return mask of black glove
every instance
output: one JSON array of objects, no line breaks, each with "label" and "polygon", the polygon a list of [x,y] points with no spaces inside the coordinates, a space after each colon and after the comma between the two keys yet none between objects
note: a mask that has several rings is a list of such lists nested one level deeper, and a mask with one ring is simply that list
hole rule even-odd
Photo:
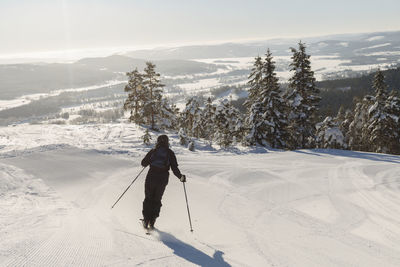
[{"label": "black glove", "polygon": [[186,182],[186,176],[185,175],[181,175],[180,181],[182,182]]}]

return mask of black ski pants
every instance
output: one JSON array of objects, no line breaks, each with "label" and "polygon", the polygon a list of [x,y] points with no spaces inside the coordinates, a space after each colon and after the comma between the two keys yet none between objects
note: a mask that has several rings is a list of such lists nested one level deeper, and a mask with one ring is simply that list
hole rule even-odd
[{"label": "black ski pants", "polygon": [[146,177],[145,186],[145,198],[143,202],[143,208],[142,212],[144,220],[150,221],[154,221],[159,215],[162,204],[161,201],[163,194],[168,183],[169,175],[168,171],[157,172],[150,169]]}]

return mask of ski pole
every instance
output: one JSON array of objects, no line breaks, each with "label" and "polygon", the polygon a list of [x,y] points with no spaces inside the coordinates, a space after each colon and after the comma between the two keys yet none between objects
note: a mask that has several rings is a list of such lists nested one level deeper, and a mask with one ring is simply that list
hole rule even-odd
[{"label": "ski pole", "polygon": [[144,170],[147,167],[143,167],[143,168],[136,177],[131,183],[125,190],[113,205],[112,205],[111,209],[116,205],[126,192],[127,192],[130,187],[136,180]]},{"label": "ski pole", "polygon": [[188,216],[190,225],[190,229],[192,233],[193,232],[191,219],[190,214],[188,202],[186,190],[185,186],[185,182],[183,182],[183,185],[185,196],[187,207]]}]

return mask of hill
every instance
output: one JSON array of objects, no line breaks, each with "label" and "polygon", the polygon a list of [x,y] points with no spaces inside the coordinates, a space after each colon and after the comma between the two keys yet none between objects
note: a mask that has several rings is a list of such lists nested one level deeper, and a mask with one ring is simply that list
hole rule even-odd
[{"label": "hill", "polygon": [[37,125],[20,125],[13,127],[1,127],[0,144],[0,193],[2,204],[0,211],[1,223],[0,266],[38,265],[42,266],[103,265],[122,266],[316,266],[385,266],[400,266],[400,206],[398,170],[400,156],[335,150],[301,150],[288,152],[245,149],[226,151],[212,149],[198,141],[197,152],[191,152],[180,146],[178,136],[170,134],[171,148],[176,152],[181,171],[189,177],[186,185],[194,232],[190,233],[182,184],[172,174],[164,196],[160,219],[156,223],[156,231],[150,236],[145,234],[139,223],[144,195],[144,173],[112,211],[111,205],[141,169],[140,160],[150,148],[143,145],[140,139],[144,129],[129,123],[75,126]]},{"label": "hill", "polygon": [[[33,64],[22,64],[0,65],[0,100],[12,99],[29,94],[48,93],[55,90],[74,88],[103,84],[111,80],[119,80],[126,81],[125,73],[136,68],[142,70],[145,66],[146,59],[134,59],[129,57],[117,55],[95,58],[85,58],[73,63]],[[157,71],[166,76],[187,75],[200,73],[204,74],[216,71],[217,67],[213,64],[210,64],[187,60],[161,60],[154,61],[157,66]]]},{"label": "hill", "polygon": [[[393,63],[398,64],[400,57],[400,31],[394,31],[392,32],[377,32],[354,34],[347,34],[301,38],[306,43],[308,52],[314,56],[334,56],[339,59],[346,60],[345,64],[351,66],[371,64],[382,64]],[[207,45],[197,45],[174,47],[161,48],[126,52],[125,55],[135,58],[142,58],[158,60],[163,59],[194,59],[227,58],[252,57],[265,54],[267,48],[270,48],[274,56],[286,56],[290,55],[289,47],[295,47],[300,39],[289,39],[273,39],[256,41],[240,42],[235,42]]]},{"label": "hill", "polygon": [[[124,73],[131,70],[135,68],[142,70],[145,66],[147,59],[143,59],[133,58],[125,56],[119,55],[114,55],[106,57],[90,58],[85,58],[78,61],[74,63],[74,65],[83,66],[96,69],[104,69],[109,70],[115,72],[122,72]],[[172,76],[179,75],[184,75],[198,73],[206,73],[215,71],[217,69],[214,64],[210,64],[188,60],[168,59],[170,60],[153,60],[152,62],[156,64],[157,68],[157,71],[164,75]]]},{"label": "hill", "polygon": [[[321,96],[322,98],[320,108],[321,115],[335,116],[341,105],[347,108],[353,109],[353,98],[359,98],[359,99],[368,94],[374,94],[374,91],[372,87],[372,83],[375,73],[370,73],[370,74],[355,78],[338,79],[322,81],[316,83],[317,87],[321,89]],[[400,91],[400,67],[395,69],[391,69],[383,71],[385,77],[385,81],[388,86],[388,91],[395,90]]]}]

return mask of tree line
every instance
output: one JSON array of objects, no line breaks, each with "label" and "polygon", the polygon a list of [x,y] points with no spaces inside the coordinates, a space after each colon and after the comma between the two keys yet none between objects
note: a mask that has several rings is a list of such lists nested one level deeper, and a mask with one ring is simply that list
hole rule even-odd
[{"label": "tree line", "polygon": [[154,130],[169,129],[178,131],[182,145],[187,145],[194,138],[203,138],[211,144],[215,143],[225,148],[239,143],[248,146],[262,145],[266,147],[291,150],[305,148],[334,148],[400,154],[400,97],[395,89],[388,93],[382,70],[377,72],[372,85],[376,95],[369,95],[357,100],[354,110],[341,108],[335,117],[321,118],[318,114],[321,98],[311,66],[310,57],[306,52],[306,45],[300,41],[297,48],[291,48],[292,53],[290,67],[292,75],[289,81],[287,90],[282,90],[274,68],[276,68],[271,51],[268,49],[264,57],[256,56],[248,79],[248,98],[243,102],[246,112],[242,113],[232,105],[232,101],[225,99],[215,104],[210,97],[205,102],[195,97],[189,98],[182,112],[162,94],[163,85],[160,80],[160,74],[156,72],[154,64],[147,62],[143,73],[136,70],[127,73],[128,81],[125,90],[128,94],[124,107],[130,114],[129,121],[148,126]]}]

